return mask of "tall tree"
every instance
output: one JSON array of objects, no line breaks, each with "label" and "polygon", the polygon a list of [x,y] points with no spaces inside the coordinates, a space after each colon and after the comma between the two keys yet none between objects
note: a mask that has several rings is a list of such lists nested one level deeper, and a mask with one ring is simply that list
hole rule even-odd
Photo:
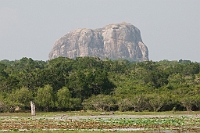
[{"label": "tall tree", "polygon": [[59,89],[57,93],[57,107],[61,109],[62,108],[66,109],[67,107],[67,109],[71,108],[71,95],[69,89],[66,87],[62,87],[64,88]]},{"label": "tall tree", "polygon": [[31,91],[29,91],[29,89],[25,87],[20,88],[22,89],[16,90],[15,95],[16,101],[22,105],[23,107],[28,108],[29,108],[30,104],[30,101],[33,100],[33,96]]},{"label": "tall tree", "polygon": [[49,108],[53,108],[55,104],[54,103],[54,95],[53,88],[49,85],[45,85],[44,88],[39,88],[37,92],[37,96],[35,98],[36,104],[40,107],[44,109],[45,111],[49,111]]}]

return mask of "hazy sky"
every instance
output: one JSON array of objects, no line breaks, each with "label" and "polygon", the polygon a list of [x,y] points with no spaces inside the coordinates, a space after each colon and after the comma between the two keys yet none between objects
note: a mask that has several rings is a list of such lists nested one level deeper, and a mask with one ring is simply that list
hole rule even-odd
[{"label": "hazy sky", "polygon": [[93,28],[91,29],[99,28],[112,23],[128,22],[140,29],[143,42],[145,43],[149,50],[149,59],[154,61],[165,60],[163,59],[171,60],[188,59],[194,61],[200,62],[200,0],[0,0],[0,60],[6,59],[11,60],[20,59],[23,57],[27,57],[36,60],[48,60],[48,55],[53,46],[54,42],[62,36],[73,30],[80,28]]}]

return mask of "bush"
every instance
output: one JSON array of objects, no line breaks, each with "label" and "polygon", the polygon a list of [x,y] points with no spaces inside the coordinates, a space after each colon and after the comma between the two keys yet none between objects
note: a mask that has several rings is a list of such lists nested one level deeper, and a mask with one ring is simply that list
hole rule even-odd
[{"label": "bush", "polygon": [[4,102],[0,102],[0,112],[4,112],[8,109],[7,108]]}]

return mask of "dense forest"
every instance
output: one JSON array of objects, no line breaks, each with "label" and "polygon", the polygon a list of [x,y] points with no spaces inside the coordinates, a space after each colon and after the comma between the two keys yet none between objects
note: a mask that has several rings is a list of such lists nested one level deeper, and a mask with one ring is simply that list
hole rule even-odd
[{"label": "dense forest", "polygon": [[15,112],[17,107],[24,111],[30,110],[30,101],[34,101],[36,105],[36,110],[41,111],[63,111],[80,110],[113,111],[159,111],[184,110],[191,111],[200,109],[200,63],[192,62],[188,60],[171,61],[165,60],[157,62],[150,61],[140,62],[130,62],[126,60],[112,60],[106,59],[102,60],[95,57],[88,57],[72,59],[60,57],[55,59],[46,61],[39,61],[28,58],[21,58],[23,59],[13,61],[5,60],[0,61],[0,112]]}]

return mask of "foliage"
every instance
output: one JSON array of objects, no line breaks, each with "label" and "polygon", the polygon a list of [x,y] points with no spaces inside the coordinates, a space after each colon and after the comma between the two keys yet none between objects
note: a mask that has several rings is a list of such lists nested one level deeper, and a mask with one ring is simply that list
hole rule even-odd
[{"label": "foliage", "polygon": [[24,106],[28,106],[29,105],[31,100],[33,99],[32,94],[32,93],[28,88],[24,87],[20,88],[22,89],[16,90],[15,95],[17,101],[24,104]]},{"label": "foliage", "polygon": [[94,95],[88,99],[84,100],[84,102],[82,103],[85,109],[100,111],[111,111],[111,107],[112,109],[115,105],[116,100],[111,96],[109,95],[105,95],[99,94],[101,95],[94,96]]},{"label": "foliage", "polygon": [[106,59],[102,60],[96,57],[79,57],[75,59],[70,59],[65,57],[61,57],[47,61],[40,61],[25,57],[21,59],[13,61],[5,60],[0,61],[0,111],[12,111],[18,106],[23,109],[29,109],[29,104],[30,100],[34,100],[38,110],[52,111],[75,110],[88,109],[106,111],[114,110],[127,111],[135,110],[136,111],[167,111],[175,109],[177,110],[200,110],[200,63],[194,62],[187,60],[172,61],[164,60],[157,62],[150,61],[140,62],[130,62],[126,60],[114,60]]},{"label": "foliage", "polygon": [[57,94],[55,98],[56,99],[55,103],[57,108],[59,109],[66,110],[71,110],[80,109],[81,107],[81,99],[79,98],[72,98],[71,94],[68,88],[67,87],[63,87],[57,91]]},{"label": "foliage", "polygon": [[45,111],[48,111],[50,107],[54,107],[54,97],[53,88],[49,85],[45,85],[44,88],[39,88],[37,92],[37,96],[35,98],[36,103],[39,107],[43,107]]}]

